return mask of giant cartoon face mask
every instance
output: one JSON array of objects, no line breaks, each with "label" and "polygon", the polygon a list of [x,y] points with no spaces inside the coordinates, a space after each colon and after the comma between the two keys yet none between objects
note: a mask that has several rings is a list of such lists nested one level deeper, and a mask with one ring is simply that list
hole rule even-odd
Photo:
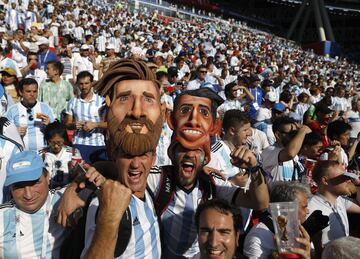
[{"label": "giant cartoon face mask", "polygon": [[[217,129],[215,125],[215,119],[211,110],[217,108],[217,105],[221,104],[223,100],[215,93],[212,90],[205,88],[197,90],[185,92],[181,95],[176,98],[178,98],[175,102],[174,110],[172,114],[168,116],[168,124],[173,131],[172,143],[169,148],[169,156],[172,160],[174,157],[172,145],[178,142],[185,148],[190,150],[203,149],[205,153],[206,163],[210,161],[210,136],[215,134]],[[211,106],[215,103],[214,107]]]},{"label": "giant cartoon face mask", "polygon": [[108,124],[107,139],[107,147],[110,155],[114,160],[119,153],[135,156],[139,156],[148,152],[155,152],[162,128],[162,120],[160,114],[160,97],[159,88],[155,80],[155,76],[144,62],[131,60],[122,60],[112,64],[98,83],[95,88],[101,95],[106,96],[108,111],[106,116]]}]

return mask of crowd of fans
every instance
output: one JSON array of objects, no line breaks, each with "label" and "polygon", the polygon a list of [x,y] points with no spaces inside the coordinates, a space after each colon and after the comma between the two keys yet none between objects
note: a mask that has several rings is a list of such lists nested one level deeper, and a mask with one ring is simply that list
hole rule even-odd
[{"label": "crowd of fans", "polygon": [[[341,58],[329,58],[305,51],[295,43],[248,27],[231,19],[202,22],[180,20],[141,8],[133,10],[128,2],[48,0],[0,0],[0,160],[0,254],[0,258],[91,258],[161,258],[210,258],[215,255],[224,258],[277,258],[271,214],[266,210],[270,202],[298,201],[301,238],[294,252],[305,258],[357,258],[360,240],[359,217],[350,214],[360,214],[360,94],[360,66]],[[128,135],[113,134],[114,122],[125,120],[129,117],[142,118],[152,135],[149,141]],[[85,179],[104,193],[85,202],[74,197],[84,186]],[[68,227],[69,221],[87,203],[88,209],[83,209],[83,236],[79,237]],[[124,215],[130,213],[133,220],[128,243],[116,241],[124,229]],[[321,226],[320,221],[310,224],[308,218],[319,211],[328,218],[323,226],[313,233],[314,226]],[[129,181],[117,176],[126,167],[134,167],[138,162],[143,173],[129,169]],[[130,128],[139,135],[145,134],[139,124],[119,127],[124,133]],[[169,179],[170,196],[162,192],[161,186]],[[147,81],[155,82],[161,91],[153,93]],[[140,178],[150,174],[144,186],[137,184]],[[88,173],[80,180],[79,163]],[[172,184],[171,174],[178,174],[176,183]],[[98,162],[115,161],[110,166]],[[148,154],[154,144],[157,152]],[[78,240],[83,246],[73,248]],[[201,181],[200,172],[207,176]],[[205,196],[209,201],[199,203]],[[347,245],[345,239],[354,244]]]}]

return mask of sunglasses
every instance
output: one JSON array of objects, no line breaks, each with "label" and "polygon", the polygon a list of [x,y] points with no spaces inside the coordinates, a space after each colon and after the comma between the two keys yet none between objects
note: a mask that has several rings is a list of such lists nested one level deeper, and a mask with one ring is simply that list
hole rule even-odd
[{"label": "sunglasses", "polygon": [[207,73],[207,71],[199,71],[199,73]]},{"label": "sunglasses", "polygon": [[27,111],[27,112],[29,115],[28,119],[30,120],[28,121],[33,121],[34,119],[34,118],[32,114],[32,109],[28,108]]}]

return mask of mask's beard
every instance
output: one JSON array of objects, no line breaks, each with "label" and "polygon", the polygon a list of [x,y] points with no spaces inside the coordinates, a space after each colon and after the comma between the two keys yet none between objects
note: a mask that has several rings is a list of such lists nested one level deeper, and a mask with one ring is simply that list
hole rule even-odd
[{"label": "mask's beard", "polygon": [[[119,124],[118,120],[114,116],[110,109],[107,117],[108,121],[108,128],[107,145],[109,154],[114,158],[115,154],[119,150],[126,154],[133,156],[138,156],[144,154],[148,152],[156,152],[156,148],[159,140],[162,129],[163,123],[160,116],[154,125],[148,118],[142,117],[138,119],[134,119],[130,117],[125,117],[123,121]],[[140,123],[146,126],[149,132],[145,134],[141,134],[140,131],[134,131],[134,133],[130,133],[125,130],[126,126],[131,123]]]}]

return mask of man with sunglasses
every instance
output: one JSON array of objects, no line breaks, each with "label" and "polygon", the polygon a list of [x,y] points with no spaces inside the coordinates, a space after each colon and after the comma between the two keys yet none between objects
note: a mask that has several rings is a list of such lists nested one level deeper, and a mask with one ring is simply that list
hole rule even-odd
[{"label": "man with sunglasses", "polygon": [[[318,193],[310,199],[308,206],[310,214],[314,211],[320,209],[324,215],[329,216],[329,226],[322,230],[322,237],[320,246],[320,250],[330,241],[349,235],[349,225],[347,213],[360,213],[360,191],[359,187],[360,183],[359,172],[353,173],[345,172],[344,167],[339,162],[328,160],[326,161],[319,161],[312,172],[312,176],[319,188]],[[356,196],[356,200],[351,199],[346,196],[351,194],[351,180],[358,188]]]},{"label": "man with sunglasses", "polygon": [[200,65],[197,69],[197,78],[193,80],[190,81],[187,87],[187,90],[192,90],[199,89],[202,84],[205,83],[205,79],[207,74],[207,69],[205,65]]},{"label": "man with sunglasses", "polygon": [[25,78],[18,83],[17,87],[22,101],[13,105],[8,110],[6,116],[10,121],[16,125],[25,145],[25,150],[37,151],[42,149],[46,146],[44,140],[43,130],[45,126],[54,121],[54,117],[52,109],[47,104],[37,101],[38,91],[38,85],[35,79],[31,78]]}]

